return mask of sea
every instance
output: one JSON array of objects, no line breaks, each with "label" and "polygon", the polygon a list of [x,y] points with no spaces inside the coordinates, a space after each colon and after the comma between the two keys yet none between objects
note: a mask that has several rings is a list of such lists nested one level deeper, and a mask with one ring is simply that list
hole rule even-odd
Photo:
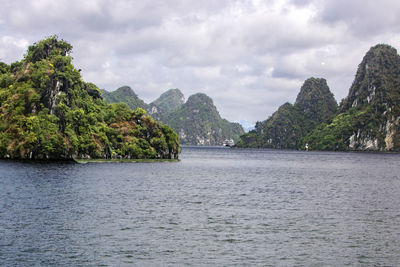
[{"label": "sea", "polygon": [[95,163],[79,164],[60,162],[24,162],[0,161],[0,266],[400,266],[400,154],[239,149],[218,147],[183,147],[179,162],[127,163]]}]

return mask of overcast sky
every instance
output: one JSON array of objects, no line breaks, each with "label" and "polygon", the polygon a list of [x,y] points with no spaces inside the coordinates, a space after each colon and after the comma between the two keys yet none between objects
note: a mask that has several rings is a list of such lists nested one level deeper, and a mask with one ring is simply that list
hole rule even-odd
[{"label": "overcast sky", "polygon": [[385,43],[400,49],[400,1],[396,0],[263,0],[244,0],[240,1],[226,0],[142,0],[138,1],[120,0],[0,0],[0,60],[9,63],[21,59],[29,45],[51,35],[55,34],[73,45],[74,66],[80,69],[85,81],[90,81],[107,90],[114,90],[123,85],[130,85],[138,95],[147,102],[151,102],[168,88],[179,88],[187,96],[200,91],[212,97],[222,116],[232,121],[247,121],[252,123],[268,118],[282,103],[294,101],[304,80],[312,76],[326,78],[329,86],[338,102],[346,96],[360,62],[370,47],[379,43]]}]

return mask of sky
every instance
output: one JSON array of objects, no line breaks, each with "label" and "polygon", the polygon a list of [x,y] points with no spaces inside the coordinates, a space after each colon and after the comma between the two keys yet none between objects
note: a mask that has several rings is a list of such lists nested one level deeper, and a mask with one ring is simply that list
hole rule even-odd
[{"label": "sky", "polygon": [[210,95],[223,118],[248,125],[268,118],[278,107],[286,102],[293,103],[304,81],[310,77],[325,78],[337,101],[346,97],[355,75],[358,65],[370,47],[383,42],[400,49],[400,1],[396,0],[220,0],[143,0],[139,1],[119,0],[0,0],[0,61],[10,63],[22,59],[28,46],[54,34],[73,45],[73,64],[80,69],[85,81],[94,83],[100,88],[112,91],[127,84],[148,104],[169,88],[179,88],[187,98],[198,91]]}]

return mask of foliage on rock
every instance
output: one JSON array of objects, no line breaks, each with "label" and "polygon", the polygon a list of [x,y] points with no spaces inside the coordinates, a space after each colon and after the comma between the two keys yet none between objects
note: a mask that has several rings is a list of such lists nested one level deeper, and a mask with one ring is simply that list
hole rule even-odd
[{"label": "foliage on rock", "polygon": [[[149,114],[156,119],[168,125],[178,133],[182,144],[195,145],[222,145],[226,139],[233,139],[235,142],[239,140],[239,136],[245,132],[239,123],[233,123],[221,118],[216,108],[213,103],[212,99],[204,94],[196,94],[190,97],[185,104],[184,96],[179,89],[170,89],[165,92],[157,99],[148,105],[146,104],[140,106],[146,108]],[[145,103],[137,97],[137,96],[129,87],[130,92],[124,94],[104,91],[103,96],[108,102],[141,103]]]},{"label": "foliage on rock", "polygon": [[380,44],[371,48],[364,57],[358,68],[355,79],[349,91],[348,95],[342,102],[340,106],[340,113],[330,121],[317,127],[310,135],[304,138],[304,141],[308,141],[312,149],[325,150],[365,150],[400,151],[400,57],[395,49],[387,45]]},{"label": "foliage on rock", "polygon": [[167,115],[168,114],[175,111],[186,102],[183,93],[178,89],[170,89],[165,92],[157,99],[151,103],[149,104],[148,111],[152,116],[158,120],[163,121],[164,121]]},{"label": "foliage on rock", "polygon": [[9,65],[0,62],[0,158],[39,159],[104,158],[177,158],[179,151],[179,139],[177,134],[167,126],[159,123],[146,114],[145,110],[139,108],[134,112],[124,104],[117,104],[107,105],[101,97],[101,93],[97,86],[83,81],[79,71],[74,68],[70,54],[72,49],[71,45],[64,41],[52,36],[29,47],[28,51],[23,60]]},{"label": "foliage on rock", "polygon": [[258,122],[254,130],[241,136],[241,139],[237,145],[238,147],[267,148],[290,149],[296,149],[301,147],[305,144],[302,139],[306,135],[318,125],[324,121],[333,117],[337,109],[337,104],[327,84],[325,79],[309,78],[304,83],[297,97],[295,104],[286,103],[280,107],[272,116],[263,122]]},{"label": "foliage on rock", "polygon": [[101,90],[103,99],[109,104],[114,103],[125,103],[130,109],[135,110],[138,108],[141,108],[145,110],[148,110],[148,106],[143,100],[139,98],[135,92],[128,86],[123,86],[112,92],[109,92],[105,90]]},{"label": "foliage on rock", "polygon": [[178,132],[180,139],[183,144],[210,145],[222,145],[226,139],[231,139],[237,141],[240,135],[245,132],[239,123],[231,123],[224,119],[222,119],[211,98],[206,95],[201,93],[197,93],[189,97],[188,101],[173,112],[169,113],[166,117],[164,122],[171,126],[174,130]]}]

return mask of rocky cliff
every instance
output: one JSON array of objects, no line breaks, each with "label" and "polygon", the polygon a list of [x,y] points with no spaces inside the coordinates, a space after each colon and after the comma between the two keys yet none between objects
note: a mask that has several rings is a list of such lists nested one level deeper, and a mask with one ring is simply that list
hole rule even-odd
[{"label": "rocky cliff", "polygon": [[178,89],[170,89],[165,92],[157,99],[151,103],[149,104],[148,111],[154,118],[161,121],[165,121],[166,116],[170,113],[175,111],[186,102],[183,93]]},{"label": "rocky cliff", "polygon": [[140,108],[147,110],[148,110],[148,106],[143,100],[139,98],[135,92],[128,86],[123,86],[112,92],[109,92],[105,90],[101,90],[103,99],[109,104],[114,103],[123,103],[127,104],[127,106],[133,110],[137,110],[135,109]]},{"label": "rocky cliff", "polygon": [[179,140],[177,134],[167,126],[159,124],[142,109],[133,111],[124,104],[107,105],[101,97],[100,91],[94,84],[83,82],[80,73],[72,64],[72,59],[69,55],[72,49],[70,44],[53,36],[30,46],[24,60],[9,65],[0,62],[0,158],[25,159],[61,159],[84,158],[177,158],[179,151]]},{"label": "rocky cliff", "polygon": [[387,45],[381,44],[373,47],[367,52],[359,66],[355,78],[348,95],[342,102],[340,106],[340,113],[329,122],[321,125],[316,129],[306,138],[309,142],[312,149],[345,150],[400,151],[400,57],[395,49]]},{"label": "rocky cliff", "polygon": [[264,121],[256,124],[255,130],[241,136],[241,141],[236,145],[239,147],[256,147],[286,149],[297,149],[303,147],[305,144],[302,138],[315,128],[319,124],[324,121],[333,117],[337,109],[337,103],[327,84],[326,80],[321,78],[309,78],[303,84],[297,97],[294,105],[286,103],[278,108],[278,109],[271,117]]},{"label": "rocky cliff", "polygon": [[211,98],[206,95],[201,93],[197,93],[189,97],[186,103],[182,105],[176,110],[167,115],[164,122],[171,126],[179,135],[182,144],[211,145],[222,145],[226,139],[231,139],[238,140],[239,136],[244,133],[243,129],[238,123],[231,123],[224,119],[222,119]]},{"label": "rocky cliff", "polygon": [[[206,95],[201,93],[190,96],[186,104],[184,96],[179,89],[170,89],[163,93],[159,98],[147,105],[142,100],[138,101],[137,95],[129,88],[131,92],[125,94],[110,92],[106,92],[102,95],[108,102],[143,103],[140,107],[146,108],[149,114],[157,120],[168,125],[175,130],[179,134],[182,144],[193,145],[222,145],[227,140],[232,140],[235,142],[239,140],[239,136],[245,132],[239,123],[231,123],[221,117],[211,98]],[[114,98],[109,97],[112,94]]]}]

